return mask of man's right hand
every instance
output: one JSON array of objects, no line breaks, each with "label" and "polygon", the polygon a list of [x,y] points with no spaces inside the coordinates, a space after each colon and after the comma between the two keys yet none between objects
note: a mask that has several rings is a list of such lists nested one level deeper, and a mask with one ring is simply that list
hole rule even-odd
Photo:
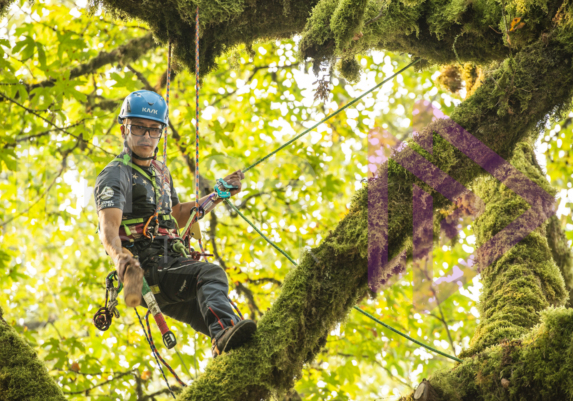
[{"label": "man's right hand", "polygon": [[139,261],[129,254],[123,252],[116,260],[116,270],[118,274],[119,281],[123,283],[124,279],[124,275],[127,267],[131,265],[133,267],[141,269]]}]

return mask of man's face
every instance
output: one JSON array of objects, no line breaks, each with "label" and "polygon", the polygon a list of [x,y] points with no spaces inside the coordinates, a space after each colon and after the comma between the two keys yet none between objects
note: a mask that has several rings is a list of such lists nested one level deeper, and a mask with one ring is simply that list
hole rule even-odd
[{"label": "man's face", "polygon": [[163,124],[152,120],[141,118],[126,118],[124,121],[124,125],[121,126],[122,136],[127,142],[128,145],[135,153],[141,157],[152,157],[160,139],[151,137],[149,130],[142,136],[131,135],[127,125],[130,124],[152,128],[161,128]]}]

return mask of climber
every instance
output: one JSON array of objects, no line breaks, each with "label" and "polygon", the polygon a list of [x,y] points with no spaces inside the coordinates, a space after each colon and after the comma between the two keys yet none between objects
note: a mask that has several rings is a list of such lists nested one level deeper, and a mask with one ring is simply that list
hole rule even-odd
[{"label": "climber", "polygon": [[[167,168],[156,160],[159,142],[168,117],[167,104],[159,94],[144,89],[132,93],[125,98],[118,119],[123,140],[123,151],[101,171],[96,180],[94,194],[99,220],[99,237],[107,253],[114,261],[119,280],[123,282],[126,268],[143,269],[143,273],[163,313],[179,321],[190,324],[193,329],[211,337],[213,357],[242,345],[250,339],[256,330],[256,323],[249,319],[242,320],[235,314],[227,297],[229,288],[226,273],[219,265],[199,261],[201,255],[194,251],[188,256],[182,253],[178,227],[184,227],[191,214],[196,211],[195,202],[180,202]],[[223,178],[226,182],[239,188],[230,191],[232,196],[239,192],[244,174],[239,170]],[[206,210],[198,209],[200,219],[222,200],[218,199]],[[156,211],[156,202],[159,198],[161,206],[157,220],[152,218]],[[199,199],[200,206],[211,195]],[[148,307],[142,298],[142,306]]]}]

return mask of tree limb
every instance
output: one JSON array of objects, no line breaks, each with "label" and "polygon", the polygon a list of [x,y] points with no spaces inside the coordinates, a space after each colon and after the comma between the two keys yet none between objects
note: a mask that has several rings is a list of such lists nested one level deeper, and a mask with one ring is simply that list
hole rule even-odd
[{"label": "tree limb", "polygon": [[[87,62],[76,67],[71,70],[69,78],[71,80],[81,76],[95,72],[103,66],[111,64],[116,64],[125,65],[138,59],[149,51],[158,46],[151,33],[141,37],[133,39],[125,44],[109,52],[105,51],[101,51],[98,55]],[[52,78],[35,84],[27,85],[28,93],[36,88],[50,87],[54,86],[56,79]]]}]

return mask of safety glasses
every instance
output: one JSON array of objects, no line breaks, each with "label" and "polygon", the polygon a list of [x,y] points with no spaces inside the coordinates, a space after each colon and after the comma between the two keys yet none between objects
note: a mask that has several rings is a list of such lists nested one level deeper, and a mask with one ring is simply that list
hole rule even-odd
[{"label": "safety glasses", "polygon": [[137,125],[129,124],[127,124],[128,127],[131,134],[137,136],[144,136],[146,132],[149,132],[150,137],[153,138],[160,138],[162,134],[163,128],[155,128]]}]

